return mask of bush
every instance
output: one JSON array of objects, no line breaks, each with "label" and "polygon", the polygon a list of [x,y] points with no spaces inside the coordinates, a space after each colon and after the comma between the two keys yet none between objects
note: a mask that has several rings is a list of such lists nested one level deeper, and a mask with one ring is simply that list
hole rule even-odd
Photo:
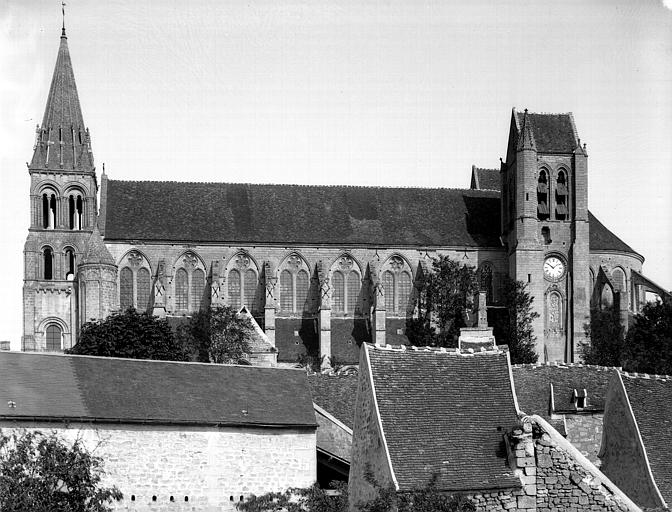
[{"label": "bush", "polygon": [[624,329],[622,325],[619,312],[613,308],[602,309],[594,308],[590,312],[590,323],[584,326],[584,330],[588,339],[588,343],[584,346],[582,358],[584,363],[588,364],[606,366],[620,366],[624,344]]}]

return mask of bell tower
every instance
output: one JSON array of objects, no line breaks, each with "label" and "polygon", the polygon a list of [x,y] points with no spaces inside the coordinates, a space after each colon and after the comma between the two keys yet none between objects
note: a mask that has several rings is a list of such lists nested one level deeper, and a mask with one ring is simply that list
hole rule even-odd
[{"label": "bell tower", "polygon": [[534,299],[533,308],[540,315],[533,323],[539,361],[577,361],[584,338],[584,326],[589,316],[589,235],[587,203],[587,155],[578,138],[572,114],[554,114],[520,113],[513,109],[506,162],[502,162],[502,240],[507,247],[510,277],[528,284],[527,289]]},{"label": "bell tower", "polygon": [[78,266],[86,252],[86,246],[93,232],[97,217],[97,183],[89,133],[84,123],[77,91],[65,28],[63,27],[54,71],[41,124],[37,126],[33,155],[28,170],[30,177],[30,227],[24,248],[23,325],[22,350],[59,351],[74,345],[78,326],[79,295],[76,283]]}]

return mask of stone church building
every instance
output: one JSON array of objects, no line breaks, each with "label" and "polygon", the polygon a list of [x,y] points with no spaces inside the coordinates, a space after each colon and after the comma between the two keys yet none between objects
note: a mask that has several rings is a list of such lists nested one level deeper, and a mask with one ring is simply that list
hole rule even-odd
[{"label": "stone church building", "polygon": [[130,306],[162,316],[185,316],[203,308],[223,304],[248,307],[278,351],[278,361],[293,362],[303,353],[324,355],[339,363],[357,362],[360,343],[395,344],[407,342],[403,331],[433,257],[443,254],[478,268],[490,309],[500,306],[502,275],[527,282],[539,315],[534,325],[540,360],[577,361],[592,300],[618,305],[625,320],[640,308],[646,291],[662,292],[641,274],[644,258],[605,227],[588,211],[588,154],[579,139],[572,115],[512,112],[506,158],[498,169],[472,168],[471,187],[463,189],[121,181],[96,172],[89,134],[81,109],[64,29],[43,119],[37,128],[33,156],[29,165],[31,217],[25,248],[23,351],[59,351],[75,344],[81,324]]}]

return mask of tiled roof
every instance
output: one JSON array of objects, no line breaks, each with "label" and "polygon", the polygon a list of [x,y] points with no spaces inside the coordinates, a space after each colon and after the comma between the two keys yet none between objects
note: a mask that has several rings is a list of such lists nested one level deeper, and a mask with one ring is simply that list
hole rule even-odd
[{"label": "tiled roof", "polygon": [[[527,121],[530,123],[537,151],[542,153],[546,152],[551,153],[572,153],[576,148],[578,144],[571,115],[568,113],[555,114],[547,113],[527,113]],[[518,126],[522,128],[523,124],[524,112],[516,112]]]},{"label": "tiled roof", "polygon": [[640,432],[654,479],[663,498],[668,505],[672,504],[672,375],[665,378],[657,378],[653,376],[641,377],[632,377],[622,372],[622,380]]},{"label": "tiled roof", "polygon": [[106,240],[165,240],[255,243],[359,244],[393,246],[478,246],[499,247],[500,213],[498,192],[443,189],[330,186],[268,185],[216,183],[143,182],[108,180],[105,234]]},{"label": "tiled roof", "polygon": [[542,364],[535,364],[513,365],[512,370],[520,409],[528,415],[537,414],[553,424],[560,432],[564,431],[563,421],[551,420],[551,383],[553,387],[554,413],[572,412],[576,410],[572,402],[572,396],[573,390],[587,390],[587,406],[582,410],[592,412],[603,412],[609,381],[616,369],[611,367],[557,363],[548,365]]},{"label": "tiled roof", "polygon": [[339,420],[347,426],[352,429],[355,409],[355,404],[358,381],[358,375],[341,375],[315,374],[308,377],[308,381],[310,386],[312,397],[314,402]]},{"label": "tiled roof", "polygon": [[86,246],[84,255],[81,262],[83,264],[87,264],[104,263],[114,265],[115,263],[114,259],[105,244],[97,226],[95,226]]},{"label": "tiled roof", "polygon": [[66,38],[64,32],[60,40],[60,44],[57,58],[40,131],[40,136],[36,145],[30,168],[44,168],[47,161],[49,169],[71,169],[75,168],[90,171],[94,168],[89,151],[88,137],[84,123]]},{"label": "tiled roof", "polygon": [[252,332],[248,342],[252,354],[265,353],[270,353],[278,351],[269,341],[267,335],[261,328],[254,317],[249,311],[246,306],[243,306],[238,313],[238,315],[246,317],[250,321],[252,328]]},{"label": "tiled roof", "polygon": [[193,363],[182,363],[82,356],[51,355],[30,353],[0,352],[0,403],[16,402],[14,408],[3,407],[0,416],[6,419],[35,418],[77,420],[160,423],[165,424],[276,426],[312,427],[316,425],[312,402],[304,371],[269,368]]},{"label": "tiled roof", "polygon": [[368,354],[382,425],[395,475],[401,491],[425,487],[434,475],[438,476],[437,485],[438,490],[453,491],[480,490],[517,487],[521,484],[507,465],[503,434],[519,424],[509,373],[506,353],[499,351],[469,355],[433,350],[386,350],[365,345]]},{"label": "tiled roof", "polygon": [[619,238],[607,228],[589,211],[588,214],[589,221],[590,239],[589,243],[591,251],[609,250],[627,252],[637,254],[637,252]]},{"label": "tiled roof", "polygon": [[473,167],[472,170],[472,179],[471,188],[479,190],[490,190],[501,191],[500,170],[498,169],[489,169]]}]

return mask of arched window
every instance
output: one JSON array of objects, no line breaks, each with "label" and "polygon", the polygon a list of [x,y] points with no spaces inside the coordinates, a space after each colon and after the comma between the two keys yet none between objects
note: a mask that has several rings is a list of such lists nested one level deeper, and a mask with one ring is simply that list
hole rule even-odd
[{"label": "arched window", "polygon": [[405,314],[408,308],[411,297],[412,287],[412,281],[411,274],[403,270],[399,275],[398,298],[398,305],[397,309],[399,313]]},{"label": "arched window", "polygon": [[288,270],[283,270],[280,275],[280,310],[283,312],[290,312],[295,311],[293,304],[293,280],[291,272]]},{"label": "arched window", "polygon": [[49,324],[46,329],[46,351],[54,352],[58,352],[62,351],[62,333],[61,329],[58,325],[54,324]]},{"label": "arched window", "polygon": [[296,311],[304,311],[309,309],[308,301],[309,297],[309,275],[307,271],[302,268],[296,275]]},{"label": "arched window", "polygon": [[339,271],[334,271],[332,278],[333,289],[332,304],[332,309],[336,312],[345,312],[345,279],[343,273]]},{"label": "arched window", "polygon": [[83,200],[81,194],[76,193],[70,195],[68,199],[69,215],[69,228],[72,230],[82,230],[83,210]]},{"label": "arched window", "polygon": [[120,307],[123,312],[128,308],[134,306],[133,296],[134,298],[133,281],[133,272],[128,266],[121,269],[120,278]]},{"label": "arched window", "polygon": [[49,247],[45,247],[43,250],[43,279],[48,280],[53,280],[53,250]]},{"label": "arched window", "polygon": [[385,307],[386,311],[391,313],[395,311],[395,282],[394,275],[390,270],[383,272],[383,285],[385,297]]},{"label": "arched window", "polygon": [[249,269],[244,272],[243,289],[243,304],[251,311],[256,311],[256,296],[258,285],[258,281],[256,271]]},{"label": "arched window", "polygon": [[357,310],[359,293],[361,289],[361,280],[358,273],[352,269],[347,276],[347,283],[346,287],[347,293],[346,298],[346,302],[344,311],[347,313],[352,313]]},{"label": "arched window", "polygon": [[614,283],[614,287],[615,291],[621,292],[625,291],[626,287],[626,282],[625,275],[622,269],[617,268],[612,271],[612,282]]},{"label": "arched window", "polygon": [[65,251],[65,280],[73,280],[75,275],[75,254],[73,249],[67,248]]},{"label": "arched window", "polygon": [[235,309],[239,309],[241,306],[241,277],[240,273],[237,269],[233,269],[229,272],[228,281],[228,285],[229,305]]},{"label": "arched window", "polygon": [[148,269],[143,267],[138,269],[137,274],[137,309],[142,312],[146,311],[148,309],[151,289],[150,277],[150,273]]},{"label": "arched window", "polygon": [[607,309],[612,308],[614,304],[613,299],[613,292],[611,286],[607,284],[605,284],[602,290],[600,304],[600,309]]},{"label": "arched window", "polygon": [[548,175],[545,170],[541,170],[539,174],[537,189],[537,205],[538,219],[543,220],[547,220],[549,216],[548,193],[549,195],[548,179]]},{"label": "arched window", "polygon": [[176,271],[175,286],[175,303],[176,309],[181,310],[186,310],[188,307],[188,276],[186,270],[181,268]]},{"label": "arched window", "polygon": [[202,269],[198,268],[193,271],[191,278],[192,279],[191,286],[191,295],[190,302],[192,311],[197,311],[201,309],[205,287],[205,273]]},{"label": "arched window", "polygon": [[56,224],[56,195],[52,192],[47,192],[42,194],[42,224],[44,229],[54,229]]},{"label": "arched window", "polygon": [[567,176],[565,172],[561,170],[558,174],[555,193],[556,207],[556,220],[564,220],[568,219],[568,189]]}]

